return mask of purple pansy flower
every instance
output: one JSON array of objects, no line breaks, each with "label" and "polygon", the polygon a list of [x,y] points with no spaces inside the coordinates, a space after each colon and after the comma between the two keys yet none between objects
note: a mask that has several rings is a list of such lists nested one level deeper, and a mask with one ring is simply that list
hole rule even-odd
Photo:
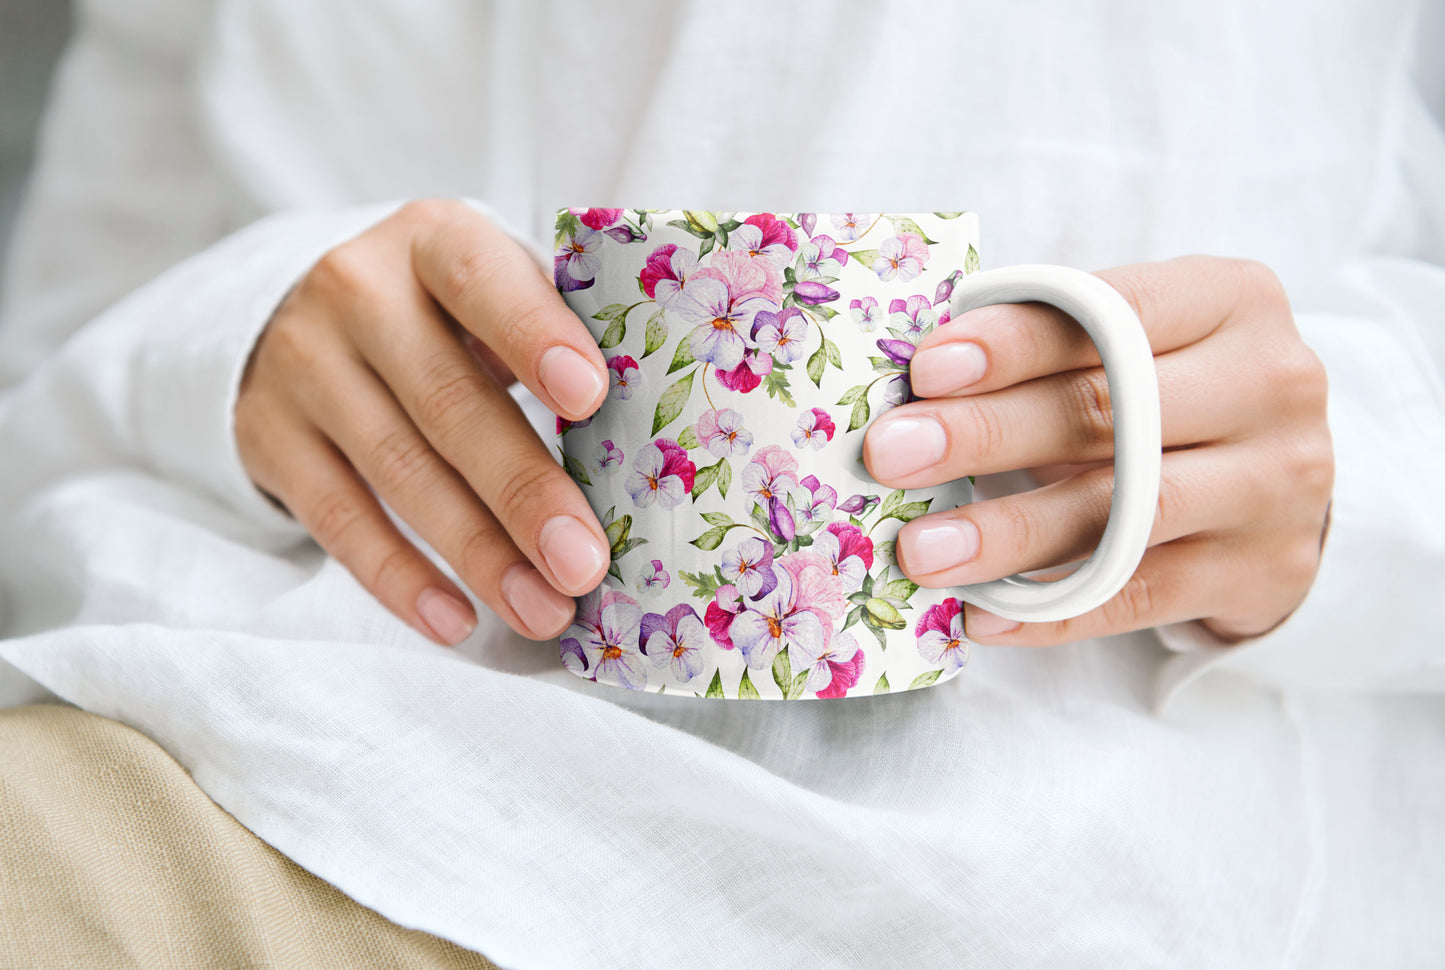
[{"label": "purple pansy flower", "polygon": [[907,282],[919,277],[929,257],[928,246],[916,233],[905,232],[885,240],[879,248],[879,255],[871,267],[881,281],[888,282],[896,279],[900,282]]},{"label": "purple pansy flower", "polygon": [[673,675],[678,681],[687,682],[697,677],[703,670],[703,648],[707,643],[708,633],[703,622],[690,604],[679,604],[663,615],[648,613],[643,616],[640,623],[640,636],[642,650],[656,668],[670,667]]},{"label": "purple pansy flower", "polygon": [[770,311],[761,311],[755,314],[751,337],[759,350],[769,355],[779,363],[790,364],[804,357],[804,343],[808,330],[807,320],[796,307],[789,307],[776,314]]},{"label": "purple pansy flower", "polygon": [[670,439],[659,439],[641,448],[633,465],[634,471],[627,484],[627,489],[637,507],[646,508],[656,502],[661,508],[670,510],[682,502],[684,496],[691,492],[697,467],[687,458],[687,452]]},{"label": "purple pansy flower", "polygon": [[619,468],[625,457],[621,449],[615,446],[611,439],[606,439],[599,443],[596,453],[597,457],[594,461],[594,465],[599,472],[605,474],[613,473]]},{"label": "purple pansy flower", "polygon": [[851,594],[860,590],[865,576],[873,564],[874,552],[872,541],[853,525],[841,522],[830,524],[815,537],[811,550],[823,558],[846,592]]},{"label": "purple pansy flower", "polygon": [[809,522],[820,522],[828,519],[832,510],[836,508],[837,498],[836,490],[831,486],[822,484],[816,476],[810,474],[800,482],[801,488],[807,491],[809,498],[796,509],[798,517]]},{"label": "purple pansy flower", "polygon": [[610,374],[610,386],[608,397],[615,400],[628,400],[642,381],[641,371],[636,360],[628,355],[617,355],[608,358],[607,364]]},{"label": "purple pansy flower", "polygon": [[938,323],[938,313],[932,309],[926,296],[914,295],[905,300],[895,298],[890,303],[889,310],[890,318],[889,325],[891,330],[904,338],[916,343],[919,338]]},{"label": "purple pansy flower", "polygon": [[845,632],[835,635],[827,645],[820,644],[816,654],[800,647],[789,652],[794,671],[807,669],[806,689],[814,692],[818,698],[833,698],[846,696],[847,690],[856,685],[862,674],[865,664],[865,654],[850,634]]},{"label": "purple pansy flower", "polygon": [[960,600],[950,598],[927,609],[915,627],[918,649],[921,655],[932,664],[940,664],[946,673],[956,671],[965,666],[968,656],[968,644],[964,632],[964,616]]},{"label": "purple pansy flower", "polygon": [[561,639],[561,654],[564,665],[576,670],[580,651],[582,670],[592,670],[594,679],[615,683],[630,689],[642,689],[646,684],[647,677],[638,642],[642,613],[636,601],[623,593],[600,587],[579,599],[574,622]]},{"label": "purple pansy flower", "polygon": [[836,428],[834,422],[824,409],[814,408],[802,413],[791,435],[794,443],[798,448],[807,447],[818,451],[833,438]]},{"label": "purple pansy flower", "polygon": [[592,287],[600,265],[599,251],[604,237],[597,230],[584,226],[563,239],[554,255],[554,281],[559,291],[568,292]]},{"label": "purple pansy flower", "polygon": [[815,280],[821,278],[837,279],[848,257],[847,252],[838,246],[830,236],[820,234],[800,248],[800,263],[798,278],[804,280]]},{"label": "purple pansy flower", "polygon": [[882,315],[878,302],[873,296],[867,296],[860,299],[853,299],[850,303],[850,308],[852,319],[862,332],[872,332],[876,330]]},{"label": "purple pansy flower", "polygon": [[729,636],[736,647],[741,651],[748,666],[754,669],[770,665],[780,650],[794,647],[805,655],[816,656],[823,651],[825,636],[821,622],[812,611],[796,609],[793,599],[793,580],[786,570],[776,570],[777,584],[773,590],[737,614],[729,627]]},{"label": "purple pansy flower", "polygon": [[639,577],[636,584],[640,593],[660,592],[668,587],[671,577],[664,567],[662,560],[655,559],[650,561],[650,569],[642,573]]},{"label": "purple pansy flower", "polygon": [[859,238],[873,225],[875,215],[862,213],[845,213],[833,215],[831,219],[836,235],[841,242],[848,243],[855,241]]},{"label": "purple pansy flower", "polygon": [[729,407],[718,410],[709,409],[700,416],[696,425],[696,433],[700,443],[716,457],[721,458],[747,454],[755,437],[744,427],[741,413]]},{"label": "purple pansy flower", "polygon": [[756,598],[769,592],[777,584],[773,566],[774,548],[773,543],[755,536],[744,540],[734,549],[723,552],[721,570],[723,577],[749,598]]}]

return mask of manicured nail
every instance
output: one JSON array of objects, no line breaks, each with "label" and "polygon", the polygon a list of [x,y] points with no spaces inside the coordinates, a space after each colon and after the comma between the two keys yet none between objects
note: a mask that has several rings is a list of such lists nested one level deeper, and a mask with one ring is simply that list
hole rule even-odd
[{"label": "manicured nail", "polygon": [[965,611],[965,635],[971,638],[986,638],[1014,631],[1022,625],[1019,621],[1009,620],[982,609],[973,608]]},{"label": "manicured nail", "polygon": [[931,417],[885,416],[874,423],[867,433],[870,459],[870,470],[877,480],[892,480],[901,478],[936,464],[943,459],[947,444],[947,437],[941,424]]},{"label": "manicured nail", "polygon": [[506,602],[530,631],[540,637],[555,634],[565,628],[575,612],[575,604],[572,599],[555,590],[532,565],[519,563],[508,570],[501,581],[501,593]]},{"label": "manicured nail", "polygon": [[549,569],[566,590],[579,594],[586,592],[589,583],[606,565],[609,559],[609,551],[603,542],[579,520],[569,515],[557,515],[548,520],[541,529],[538,540],[541,553]]},{"label": "manicured nail", "polygon": [[966,518],[944,522],[932,523],[922,520],[916,520],[905,525],[899,533],[898,544],[910,572],[917,574],[928,574],[962,565],[974,559],[980,548],[980,535],[977,526]]},{"label": "manicured nail", "polygon": [[417,613],[436,638],[449,645],[455,646],[465,640],[476,626],[476,620],[469,606],[449,592],[429,586],[420,593],[416,602]]},{"label": "manicured nail", "polygon": [[980,345],[967,341],[955,341],[931,347],[917,354],[911,361],[910,378],[914,392],[922,397],[936,397],[956,392],[976,383],[985,375],[988,365],[987,355]]},{"label": "manicured nail", "polygon": [[568,417],[580,417],[588,413],[594,402],[598,401],[607,389],[607,381],[595,365],[572,348],[565,346],[555,346],[542,356],[538,366],[538,376],[543,387]]}]

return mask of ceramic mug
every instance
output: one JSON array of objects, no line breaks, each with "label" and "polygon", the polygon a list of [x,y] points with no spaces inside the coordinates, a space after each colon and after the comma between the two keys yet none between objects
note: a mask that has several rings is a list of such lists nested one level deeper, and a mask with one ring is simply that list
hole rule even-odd
[{"label": "ceramic mug", "polygon": [[[613,561],[601,588],[579,599],[576,620],[561,638],[562,662],[580,676],[627,688],[727,698],[832,698],[908,690],[957,676],[968,658],[961,600],[1021,621],[1057,620],[1092,610],[1115,594],[1139,565],[1154,516],[1161,457],[1159,402],[1152,354],[1137,316],[1119,293],[1091,274],[1058,266],[1023,266],[980,272],[976,216],[966,212],[895,215],[572,209],[557,213],[555,284],[602,348],[612,383],[607,399],[591,420],[558,423],[558,451],[607,531]],[[929,489],[883,489],[866,473],[860,454],[869,420],[912,397],[907,368],[920,337],[970,308],[1023,301],[1049,302],[1079,321],[1096,344],[1106,371],[1114,413],[1115,487],[1108,526],[1092,557],[1065,579],[1043,584],[1018,576],[956,589],[922,589],[901,574],[893,551],[898,528],[915,517],[972,500],[971,479]]]}]

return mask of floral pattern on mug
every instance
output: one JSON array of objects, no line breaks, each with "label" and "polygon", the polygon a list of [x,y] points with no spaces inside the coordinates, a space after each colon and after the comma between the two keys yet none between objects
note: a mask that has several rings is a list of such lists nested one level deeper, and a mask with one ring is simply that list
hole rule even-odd
[{"label": "floral pattern on mug", "polygon": [[602,587],[579,600],[576,620],[560,640],[561,661],[577,675],[626,688],[745,698],[832,698],[924,687],[959,672],[968,658],[960,602],[945,591],[922,590],[901,574],[892,551],[899,526],[929,511],[941,489],[878,492],[858,462],[862,431],[878,412],[913,398],[907,372],[919,339],[947,320],[947,302],[959,278],[978,269],[974,224],[957,212],[927,215],[726,213],[573,208],[559,213],[554,264],[557,288],[592,328],[606,359],[611,385],[603,410],[584,422],[558,421],[559,451],[565,467],[594,503],[610,544],[612,561]]}]

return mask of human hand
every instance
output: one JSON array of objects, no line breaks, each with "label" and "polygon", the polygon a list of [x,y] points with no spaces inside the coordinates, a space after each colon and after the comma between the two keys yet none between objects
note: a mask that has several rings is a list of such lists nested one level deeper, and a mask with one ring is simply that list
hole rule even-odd
[{"label": "human hand", "polygon": [[518,378],[558,415],[578,421],[597,409],[608,391],[604,361],[592,337],[525,252],[481,214],[460,201],[419,201],[324,255],[277,310],[248,361],[235,414],[239,456],[256,485],[283,503],[314,538],[391,611],[441,643],[458,644],[476,624],[475,611],[442,572],[404,538],[376,501],[378,496],[439,553],[476,595],[524,636],[542,640],[564,631],[575,613],[572,598],[598,585],[610,563],[607,538],[581,493],[536,435],[505,387]]},{"label": "human hand", "polygon": [[[1105,605],[1062,622],[1017,624],[966,604],[965,628],[971,640],[1012,645],[1049,645],[1194,619],[1223,640],[1239,640],[1271,630],[1302,602],[1317,573],[1335,466],[1326,416],[1325,369],[1298,334],[1283,287],[1268,267],[1250,261],[1191,256],[1100,272],[1138,311],[1154,353],[1160,388],[1164,453],[1158,508],[1145,557],[1125,588]],[[864,441],[864,459],[872,476],[888,487],[925,487],[962,477],[1027,468],[1046,484],[1035,490],[923,516],[901,528],[896,546],[900,566],[912,581],[931,588],[964,585],[1077,561],[1092,552],[1104,530],[1112,495],[1112,421],[1109,392],[1097,353],[1081,327],[1057,310],[1037,303],[976,308],[925,336],[911,362],[912,387],[922,400],[896,408],[874,422]]]}]

